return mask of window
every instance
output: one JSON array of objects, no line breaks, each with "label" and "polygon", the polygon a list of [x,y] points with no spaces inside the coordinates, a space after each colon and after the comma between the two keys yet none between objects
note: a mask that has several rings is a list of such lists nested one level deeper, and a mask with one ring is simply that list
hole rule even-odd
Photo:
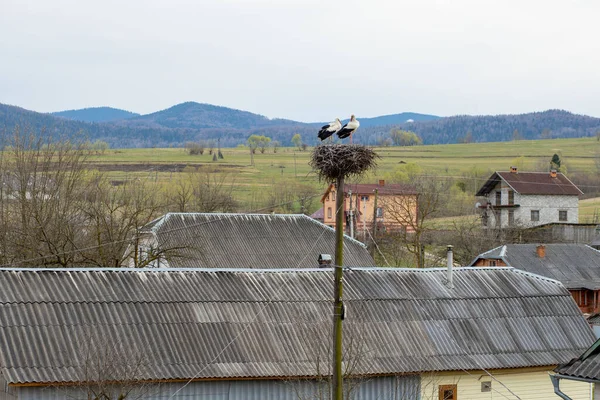
[{"label": "window", "polygon": [[440,385],[439,388],[439,400],[456,400],[458,399],[457,394],[457,385]]},{"label": "window", "polygon": [[515,221],[514,220],[514,210],[509,210],[508,213],[508,224],[509,226],[513,226]]},{"label": "window", "polygon": [[369,201],[369,196],[361,196],[361,201],[365,202]]},{"label": "window", "polygon": [[539,215],[539,210],[531,210],[531,221],[539,221],[540,213]]},{"label": "window", "polygon": [[497,261],[495,260],[489,260],[489,266],[497,266]]},{"label": "window", "polygon": [[330,206],[327,210],[327,218],[330,219],[332,218],[332,209]]},{"label": "window", "polygon": [[376,212],[376,216],[379,218],[382,218],[383,216],[383,209],[382,207],[378,207]]},{"label": "window", "polygon": [[510,205],[514,205],[514,191],[510,190],[508,192],[508,204]]},{"label": "window", "polygon": [[492,384],[492,382],[490,381],[484,381],[482,382],[481,383],[481,392],[491,392]]},{"label": "window", "polygon": [[567,211],[565,210],[559,210],[559,221],[566,221],[568,220],[567,215]]},{"label": "window", "polygon": [[496,193],[496,204],[497,206],[501,205],[501,193],[502,192],[498,191]]}]

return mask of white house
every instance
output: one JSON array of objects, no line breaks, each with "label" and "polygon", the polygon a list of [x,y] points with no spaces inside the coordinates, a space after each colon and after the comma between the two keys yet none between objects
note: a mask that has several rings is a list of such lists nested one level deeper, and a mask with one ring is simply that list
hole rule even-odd
[{"label": "white house", "polygon": [[579,195],[584,193],[564,175],[555,171],[545,172],[518,172],[516,167],[511,167],[510,172],[495,172],[478,191],[476,196],[486,196],[486,203],[478,205],[482,212],[482,222],[485,227],[490,228],[518,226],[519,227],[532,227],[549,223],[578,223],[578,207]]}]

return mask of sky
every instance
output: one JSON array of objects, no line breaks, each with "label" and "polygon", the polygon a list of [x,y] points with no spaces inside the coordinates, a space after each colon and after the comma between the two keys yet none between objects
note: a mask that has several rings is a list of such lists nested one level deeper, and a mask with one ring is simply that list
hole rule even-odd
[{"label": "sky", "polygon": [[272,118],[286,118],[308,122],[356,116],[368,117],[405,112],[416,112],[443,116],[523,113],[554,108],[600,117],[600,24],[600,2],[596,0],[447,0],[360,0],[209,0],[0,0],[0,102],[42,112],[100,106],[110,106],[144,114],[187,101],[215,104],[262,114]]}]

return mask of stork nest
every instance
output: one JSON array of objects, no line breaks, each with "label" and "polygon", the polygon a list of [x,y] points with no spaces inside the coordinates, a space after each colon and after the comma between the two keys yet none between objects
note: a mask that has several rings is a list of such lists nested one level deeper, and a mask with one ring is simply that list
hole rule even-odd
[{"label": "stork nest", "polygon": [[320,180],[324,180],[330,182],[339,178],[356,177],[360,176],[370,169],[377,166],[377,159],[380,158],[373,150],[364,146],[355,144],[333,144],[329,145],[321,145],[314,148],[309,164],[317,173]]}]

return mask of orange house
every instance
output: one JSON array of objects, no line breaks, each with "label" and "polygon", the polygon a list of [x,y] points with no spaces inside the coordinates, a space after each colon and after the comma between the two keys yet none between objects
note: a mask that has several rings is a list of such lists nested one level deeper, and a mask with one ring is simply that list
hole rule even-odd
[{"label": "orange house", "polygon": [[[378,228],[382,231],[392,231],[405,230],[412,233],[417,219],[417,193],[413,187],[400,184],[390,184],[386,185],[384,180],[379,180],[378,184],[346,184],[344,188],[344,227],[347,234],[353,233],[355,237],[372,230],[374,218],[376,219]],[[336,188],[332,183],[327,190],[322,198],[323,208],[323,223],[334,228],[336,224],[335,206],[336,198]],[[375,200],[377,196],[377,208],[375,211]]]}]

